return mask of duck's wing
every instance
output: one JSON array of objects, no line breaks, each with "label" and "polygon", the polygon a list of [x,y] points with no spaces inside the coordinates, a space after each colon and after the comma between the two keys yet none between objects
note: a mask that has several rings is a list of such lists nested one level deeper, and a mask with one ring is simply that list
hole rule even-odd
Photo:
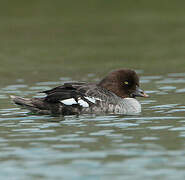
[{"label": "duck's wing", "polygon": [[58,102],[63,100],[72,99],[77,100],[77,99],[85,96],[86,90],[82,87],[86,86],[86,83],[82,82],[75,82],[71,83],[66,83],[62,85],[49,90],[43,91],[40,93],[44,93],[48,95],[45,98],[46,101],[49,102]]},{"label": "duck's wing", "polygon": [[44,93],[48,95],[58,92],[64,91],[65,90],[66,91],[75,90],[81,86],[87,83],[83,82],[73,82],[71,83],[64,83],[63,85],[59,86],[56,87],[49,90],[39,92],[42,93]]}]

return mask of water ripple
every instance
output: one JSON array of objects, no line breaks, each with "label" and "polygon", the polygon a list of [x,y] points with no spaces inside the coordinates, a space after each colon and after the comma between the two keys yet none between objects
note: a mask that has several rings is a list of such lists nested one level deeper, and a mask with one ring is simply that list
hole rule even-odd
[{"label": "water ripple", "polygon": [[[61,81],[71,80],[71,78],[60,78],[60,80],[55,82],[39,82],[35,84],[28,85],[23,81],[18,81],[18,85],[10,85],[0,89],[0,98],[1,102],[0,107],[0,159],[1,177],[7,178],[7,174],[16,174],[17,177],[26,179],[99,179],[100,176],[103,179],[115,179],[115,174],[120,180],[124,177],[126,179],[143,179],[143,177],[149,179],[161,177],[167,177],[167,179],[183,179],[185,175],[184,171],[185,161],[184,155],[185,119],[184,115],[185,107],[183,100],[184,89],[183,84],[185,82],[184,73],[177,73],[164,76],[142,76],[141,81],[147,92],[151,97],[147,99],[138,98],[142,105],[142,113],[137,116],[107,115],[106,116],[88,115],[59,117],[45,116],[39,116],[28,113],[28,111],[19,108],[10,103],[9,95],[12,94],[31,97],[41,97],[41,94],[35,93],[61,84]],[[89,78],[96,78],[93,74],[89,74]]]}]

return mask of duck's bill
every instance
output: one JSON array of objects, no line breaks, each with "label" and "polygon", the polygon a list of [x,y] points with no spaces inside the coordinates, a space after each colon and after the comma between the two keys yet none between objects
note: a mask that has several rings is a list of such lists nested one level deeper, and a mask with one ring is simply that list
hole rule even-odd
[{"label": "duck's bill", "polygon": [[135,92],[130,95],[133,97],[148,97],[150,96],[143,91],[143,90],[138,87],[137,87]]}]

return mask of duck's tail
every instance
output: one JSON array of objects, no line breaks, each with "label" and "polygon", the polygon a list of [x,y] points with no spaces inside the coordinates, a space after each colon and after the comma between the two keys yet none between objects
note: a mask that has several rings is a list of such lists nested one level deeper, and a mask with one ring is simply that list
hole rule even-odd
[{"label": "duck's tail", "polygon": [[31,99],[19,97],[18,96],[10,95],[10,97],[15,104],[22,106],[27,106],[32,107],[33,105]]},{"label": "duck's tail", "polygon": [[39,114],[49,114],[51,113],[51,109],[49,108],[47,103],[42,99],[44,98],[24,98],[12,95],[10,97],[12,101],[16,104],[22,106],[20,107],[25,108],[31,111],[32,112]]}]

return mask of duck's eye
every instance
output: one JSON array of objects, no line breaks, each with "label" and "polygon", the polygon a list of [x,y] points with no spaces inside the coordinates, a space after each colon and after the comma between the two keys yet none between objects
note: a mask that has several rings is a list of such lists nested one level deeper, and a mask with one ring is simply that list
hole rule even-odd
[{"label": "duck's eye", "polygon": [[128,85],[129,84],[128,81],[124,81],[124,85]]}]

